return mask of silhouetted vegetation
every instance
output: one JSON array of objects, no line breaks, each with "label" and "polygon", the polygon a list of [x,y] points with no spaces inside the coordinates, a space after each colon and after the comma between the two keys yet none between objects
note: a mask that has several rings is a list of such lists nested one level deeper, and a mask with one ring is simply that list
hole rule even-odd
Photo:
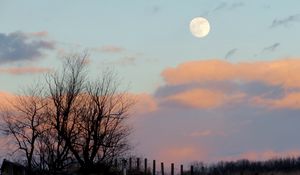
[{"label": "silhouetted vegetation", "polygon": [[2,133],[12,138],[21,155],[20,160],[24,160],[24,164],[30,173],[43,174],[59,174],[69,172],[85,172],[82,174],[87,174],[96,172],[104,174],[108,174],[111,170],[113,160],[121,156],[130,149],[127,137],[130,133],[130,128],[125,124],[129,109],[133,103],[125,92],[120,90],[120,82],[114,73],[107,71],[95,81],[90,80],[87,75],[86,64],[87,54],[74,54],[65,57],[62,71],[54,71],[45,76],[45,83],[40,83],[24,90],[24,93],[17,97],[16,101],[11,103],[11,107],[4,110],[2,108],[1,116],[3,120],[1,129]]},{"label": "silhouetted vegetation", "polygon": [[[215,164],[207,165],[202,164],[204,163],[199,162],[191,163],[194,167],[194,174],[197,175],[253,175],[272,174],[281,173],[286,174],[293,173],[297,172],[300,173],[300,157],[298,158],[282,158],[274,159],[263,161],[257,161],[241,160],[235,161],[219,162]],[[189,172],[185,172],[185,174],[189,174]]]}]

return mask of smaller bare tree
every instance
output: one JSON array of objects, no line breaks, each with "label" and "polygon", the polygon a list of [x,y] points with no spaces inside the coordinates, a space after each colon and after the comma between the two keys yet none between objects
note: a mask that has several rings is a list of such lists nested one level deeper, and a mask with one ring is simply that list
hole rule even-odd
[{"label": "smaller bare tree", "polygon": [[39,136],[37,143],[38,154],[37,155],[39,159],[39,169],[42,171],[47,171],[51,174],[55,174],[62,171],[71,164],[74,163],[74,159],[73,159],[69,149],[66,144],[64,140],[60,137],[58,135],[56,131],[51,125],[47,124],[43,129],[43,133]]},{"label": "smaller bare tree", "polygon": [[2,132],[7,135],[13,137],[15,142],[17,146],[17,151],[21,151],[25,155],[27,168],[30,170],[37,164],[34,154],[36,150],[36,144],[38,137],[42,134],[43,130],[42,126],[44,122],[43,111],[46,103],[42,97],[41,99],[41,90],[38,88],[29,88],[25,93],[25,95],[17,96],[15,100],[11,102],[11,106],[1,113],[3,121]]}]

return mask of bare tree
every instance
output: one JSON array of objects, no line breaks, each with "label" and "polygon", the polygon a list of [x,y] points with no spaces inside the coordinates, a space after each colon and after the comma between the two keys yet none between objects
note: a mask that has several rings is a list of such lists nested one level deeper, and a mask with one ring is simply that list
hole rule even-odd
[{"label": "bare tree", "polygon": [[36,145],[38,137],[42,134],[43,130],[42,126],[44,122],[42,112],[46,104],[43,98],[40,97],[41,93],[40,89],[34,88],[30,88],[26,90],[25,95],[17,96],[16,100],[12,102],[11,108],[7,109],[8,110],[3,111],[2,116],[4,123],[2,130],[4,134],[9,135],[13,137],[17,147],[19,151],[21,151],[25,154],[26,160],[26,165],[30,171],[37,163],[34,157],[36,149]]},{"label": "bare tree", "polygon": [[13,136],[17,144],[19,149],[25,153],[27,160],[27,165],[31,169],[34,162],[34,167],[41,170],[46,170],[52,174],[64,170],[71,164],[75,162],[85,171],[91,170],[107,164],[129,149],[128,138],[130,130],[126,122],[128,115],[129,109],[133,103],[125,91],[120,90],[120,82],[113,72],[109,71],[105,71],[102,76],[95,81],[91,81],[87,75],[86,63],[87,53],[83,54],[75,54],[67,56],[64,60],[63,69],[60,71],[52,72],[46,75],[45,80],[46,83],[38,86],[27,95],[18,97],[18,101],[11,112],[6,112],[4,116],[4,126],[2,127],[5,133]]},{"label": "bare tree", "polygon": [[92,82],[87,79],[85,65],[86,54],[82,55],[73,55],[67,58],[63,68],[63,72],[59,74],[53,74],[48,77],[47,81],[49,92],[49,97],[51,105],[49,105],[47,117],[51,124],[56,130],[59,136],[63,139],[82,169],[94,169],[96,164],[108,162],[124,151],[128,149],[127,137],[129,134],[129,130],[125,123],[129,108],[132,104],[125,92],[119,92],[119,85],[116,78],[112,72],[107,72],[100,78],[96,81]]}]

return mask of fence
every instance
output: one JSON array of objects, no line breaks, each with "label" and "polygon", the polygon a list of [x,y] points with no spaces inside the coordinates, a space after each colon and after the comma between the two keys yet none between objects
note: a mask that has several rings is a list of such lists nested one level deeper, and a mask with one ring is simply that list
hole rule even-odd
[{"label": "fence", "polygon": [[[122,174],[125,175],[129,175],[137,173],[139,174],[152,175],[166,175],[168,174],[175,175],[175,164],[173,163],[170,164],[170,168],[168,171],[165,167],[165,166],[164,162],[160,162],[160,166],[158,168],[156,160],[152,160],[152,162],[148,162],[148,160],[146,157],[143,161],[139,158],[128,158],[130,159],[115,160],[114,165],[114,167],[123,169],[122,170]],[[181,164],[179,168],[179,174],[182,175],[195,175],[194,168],[192,164],[189,168],[189,170],[184,170],[184,166]]]}]

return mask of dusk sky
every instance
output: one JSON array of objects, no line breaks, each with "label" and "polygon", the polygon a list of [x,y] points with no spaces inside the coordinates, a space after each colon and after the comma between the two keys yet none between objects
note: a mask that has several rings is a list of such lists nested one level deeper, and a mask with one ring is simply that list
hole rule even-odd
[{"label": "dusk sky", "polygon": [[[165,162],[190,162],[195,160],[207,162],[213,162],[221,160],[234,160],[244,158],[259,160],[282,156],[296,156],[300,155],[300,40],[300,1],[296,0],[279,1],[263,0],[240,1],[230,0],[196,0],[182,1],[160,0],[133,0],[129,1],[105,0],[92,1],[30,0],[23,1],[11,0],[0,0],[0,104],[2,104],[14,94],[19,92],[22,87],[29,85],[42,78],[44,73],[60,68],[63,55],[70,53],[88,51],[90,55],[88,67],[91,77],[97,77],[106,67],[115,70],[121,78],[125,89],[129,86],[129,93],[138,99],[130,121],[133,131],[131,138],[135,154]],[[206,37],[198,38],[192,35],[189,28],[190,20],[200,16],[206,18],[210,24],[210,32]],[[4,147],[1,147],[1,155],[5,154]]]}]

